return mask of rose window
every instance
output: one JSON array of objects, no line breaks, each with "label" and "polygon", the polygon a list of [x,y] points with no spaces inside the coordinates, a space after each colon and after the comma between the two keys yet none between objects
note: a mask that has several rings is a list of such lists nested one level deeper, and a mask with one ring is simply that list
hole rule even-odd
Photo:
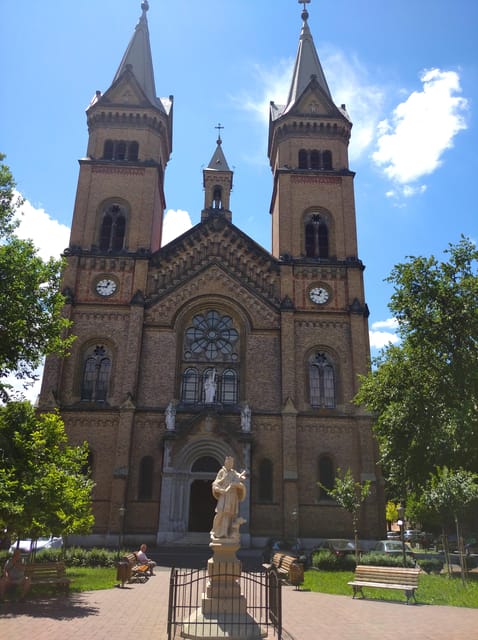
[{"label": "rose window", "polygon": [[185,359],[197,359],[204,358],[210,361],[218,360],[225,361],[235,361],[238,359],[237,348],[237,343],[239,336],[238,332],[233,326],[233,322],[231,317],[226,315],[220,315],[217,311],[211,310],[204,314],[199,314],[193,317],[192,326],[187,329],[185,337]]}]

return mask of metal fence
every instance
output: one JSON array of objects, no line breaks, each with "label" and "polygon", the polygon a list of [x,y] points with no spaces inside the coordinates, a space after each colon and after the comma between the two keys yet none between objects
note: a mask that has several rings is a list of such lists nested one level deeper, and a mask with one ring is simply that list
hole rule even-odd
[{"label": "metal fence", "polygon": [[[175,640],[179,638],[210,637],[234,637],[255,638],[277,636],[278,640],[282,639],[281,582],[275,572],[242,572],[239,577],[226,574],[215,574],[215,583],[219,588],[212,600],[206,596],[210,587],[209,577],[206,569],[180,569],[172,568],[170,577],[168,612],[168,640]],[[236,584],[239,597],[231,598],[230,587],[232,581]],[[221,594],[220,584],[225,584],[224,589],[227,593]],[[224,600],[228,602],[227,611],[223,608]]]}]

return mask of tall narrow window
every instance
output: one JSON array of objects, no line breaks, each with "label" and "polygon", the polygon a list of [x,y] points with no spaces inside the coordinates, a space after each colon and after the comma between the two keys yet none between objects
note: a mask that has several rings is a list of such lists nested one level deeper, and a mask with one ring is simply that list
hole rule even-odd
[{"label": "tall narrow window", "polygon": [[112,204],[104,211],[100,229],[99,240],[99,248],[103,251],[119,251],[123,249],[126,229],[126,218],[124,208],[117,204]]},{"label": "tall narrow window", "polygon": [[306,150],[300,150],[298,155],[298,159],[299,169],[307,169],[308,167],[308,155]]},{"label": "tall narrow window", "polygon": [[154,462],[152,456],[144,456],[141,461],[139,470],[138,493],[138,500],[148,500],[152,499],[153,491],[153,474]]},{"label": "tall narrow window", "polygon": [[320,169],[320,152],[316,150],[312,150],[310,154],[310,168],[314,170]]},{"label": "tall narrow window", "polygon": [[218,209],[222,208],[222,190],[220,186],[216,186],[214,187],[213,196],[213,202],[212,204],[213,208]]},{"label": "tall narrow window", "polygon": [[325,258],[329,258],[329,239],[328,228],[323,216],[316,214],[312,214],[307,221],[305,227],[305,253],[307,257]]},{"label": "tall narrow window", "polygon": [[231,369],[226,369],[222,375],[222,389],[221,396],[223,404],[237,404],[238,395],[237,374],[235,370]]},{"label": "tall narrow window", "polygon": [[322,165],[324,170],[331,170],[332,168],[332,153],[330,150],[326,150],[323,152],[322,159]]},{"label": "tall narrow window", "polygon": [[333,498],[329,495],[328,491],[334,487],[335,479],[335,473],[333,461],[331,457],[327,455],[322,455],[319,459],[318,468],[319,484],[319,500],[332,500]]},{"label": "tall narrow window", "polygon": [[111,360],[104,346],[98,344],[87,356],[84,363],[81,390],[81,399],[93,402],[105,402],[107,398],[111,368]]},{"label": "tall narrow window", "polygon": [[318,351],[309,361],[309,386],[310,406],[320,408],[334,408],[336,403],[335,398],[336,394],[335,385],[335,375],[333,366],[327,355]]},{"label": "tall narrow window", "polygon": [[259,501],[264,502],[273,502],[273,465],[271,460],[264,458],[266,459],[261,460],[259,467]]},{"label": "tall narrow window", "polygon": [[198,401],[199,387],[199,380],[198,371],[194,368],[189,368],[184,371],[182,382],[182,390],[181,395],[182,401],[189,404],[194,403]]},{"label": "tall narrow window", "polygon": [[134,141],[130,142],[128,152],[128,160],[130,161],[134,161],[138,160],[139,147],[138,142]]},{"label": "tall narrow window", "polygon": [[104,159],[110,160],[113,159],[114,151],[114,144],[112,140],[106,140],[104,144],[104,151],[103,155]]}]

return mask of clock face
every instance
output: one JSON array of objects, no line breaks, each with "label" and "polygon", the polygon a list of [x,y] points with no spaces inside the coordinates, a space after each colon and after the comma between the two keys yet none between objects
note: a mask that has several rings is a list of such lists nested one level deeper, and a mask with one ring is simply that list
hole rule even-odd
[{"label": "clock face", "polygon": [[97,282],[95,287],[96,291],[99,295],[106,296],[110,296],[114,294],[117,289],[117,285],[116,281],[110,278],[102,278]]},{"label": "clock face", "polygon": [[317,304],[322,304],[326,303],[329,298],[329,292],[325,288],[321,287],[315,287],[310,290],[309,295],[311,301]]}]

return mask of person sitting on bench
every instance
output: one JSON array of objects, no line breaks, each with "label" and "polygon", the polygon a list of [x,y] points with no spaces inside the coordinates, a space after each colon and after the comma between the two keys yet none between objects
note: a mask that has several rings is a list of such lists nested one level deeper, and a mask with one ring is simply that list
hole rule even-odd
[{"label": "person sitting on bench", "polygon": [[140,547],[139,551],[136,553],[136,557],[139,564],[143,564],[148,565],[150,575],[154,575],[153,570],[157,563],[153,560],[148,558],[146,554],[147,545],[143,543]]}]

